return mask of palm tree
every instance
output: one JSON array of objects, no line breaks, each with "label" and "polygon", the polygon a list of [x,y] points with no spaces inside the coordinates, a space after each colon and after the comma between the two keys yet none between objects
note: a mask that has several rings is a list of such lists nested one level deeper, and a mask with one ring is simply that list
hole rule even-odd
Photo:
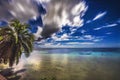
[{"label": "palm tree", "polygon": [[20,21],[16,19],[11,21],[10,21],[7,27],[4,27],[0,28],[0,63],[4,63],[5,64],[9,63],[9,66],[12,66],[14,63],[14,61],[17,65],[19,61],[19,57],[20,58],[22,53],[26,53],[25,54],[27,58],[30,54],[30,51],[31,53],[33,49],[33,45],[34,37],[32,33],[29,33],[31,32],[27,29],[29,28],[27,24],[24,24],[20,23]]}]

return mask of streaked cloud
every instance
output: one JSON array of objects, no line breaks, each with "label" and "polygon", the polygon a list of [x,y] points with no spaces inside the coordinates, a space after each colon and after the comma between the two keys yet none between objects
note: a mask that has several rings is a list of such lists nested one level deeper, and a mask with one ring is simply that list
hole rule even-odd
[{"label": "streaked cloud", "polygon": [[43,45],[44,44],[37,45],[37,47],[46,48],[73,48],[84,47],[91,46],[95,44],[95,42],[67,42],[65,43],[56,43],[58,44],[50,43],[46,43]]},{"label": "streaked cloud", "polygon": [[99,14],[94,17],[96,18],[93,18],[93,22],[94,21],[101,18],[107,14],[107,12],[101,12],[103,13],[99,13]]},{"label": "streaked cloud", "polygon": [[73,17],[73,22],[72,26],[83,26],[83,24],[84,20],[80,17],[84,16],[86,11],[87,11],[88,7],[89,6],[86,6],[85,2],[80,2],[80,3],[73,7],[71,11],[72,15],[75,15],[74,19]]},{"label": "streaked cloud", "polygon": [[[120,32],[116,29],[119,27],[115,28],[116,32],[110,32],[104,31],[107,33],[94,33],[97,32],[93,30],[99,30],[102,32],[101,28],[102,29],[106,28],[107,29],[111,27],[110,31],[114,27],[115,27],[119,25],[120,21],[120,19],[116,18],[117,19],[113,18],[114,16],[115,15],[111,16],[109,14],[109,10],[107,11],[99,10],[99,9],[92,12],[88,5],[86,4],[85,0],[0,0],[0,21],[1,19],[0,25],[3,25],[2,19],[4,21],[9,20],[13,18],[17,18],[23,21],[30,21],[31,25],[34,25],[31,27],[35,27],[36,33],[34,31],[34,33],[36,40],[39,38],[43,39],[44,38],[46,39],[39,42],[37,42],[37,44],[41,44],[45,46],[45,47],[50,46],[61,46],[69,44],[70,45],[78,44],[81,45],[88,44],[92,44],[101,42],[106,39],[107,40],[109,41],[111,39],[108,39],[110,34],[114,39],[114,35],[112,35]],[[41,11],[44,9],[45,11],[43,15]],[[86,13],[87,9],[89,11],[91,11]],[[104,38],[104,36],[107,36],[108,38]],[[96,15],[96,11],[100,11],[97,13]],[[114,23],[110,23],[114,21],[116,21]],[[112,21],[111,20],[111,19],[116,19]],[[105,16],[107,18],[102,18]],[[65,28],[63,27],[68,26]],[[118,39],[115,40],[119,40],[119,37]],[[100,20],[105,20],[103,21]],[[42,23],[43,20],[43,25]]]},{"label": "streaked cloud", "polygon": [[115,23],[113,24],[109,24],[101,27],[95,28],[93,29],[95,30],[99,30],[105,28],[113,27],[119,25]]},{"label": "streaked cloud", "polygon": [[109,24],[105,26],[102,27],[113,27],[119,25],[115,23],[113,24]]},{"label": "streaked cloud", "polygon": [[99,30],[103,28],[104,27],[97,27],[99,28],[94,28],[94,30]]},{"label": "streaked cloud", "polygon": [[47,11],[47,12],[43,19],[44,26],[42,27],[44,28],[42,34],[43,37],[48,37],[54,33],[60,30],[63,26],[68,25],[72,27],[74,26],[78,26],[79,27],[83,25],[84,24],[84,20],[82,18],[84,14],[85,16],[85,12],[86,12],[88,7],[85,2],[86,1],[78,0],[74,0],[76,1],[70,0],[51,0],[47,3],[46,3],[45,7]]},{"label": "streaked cloud", "polygon": [[120,23],[120,19],[119,18],[117,22]]},{"label": "streaked cloud", "polygon": [[97,38],[91,41],[96,42],[101,42],[103,40],[103,36],[101,39],[101,37],[97,37]]},{"label": "streaked cloud", "polygon": [[33,0],[1,0],[0,3],[1,3],[0,8],[0,12],[3,12],[1,13],[0,14],[0,19],[4,19],[9,20],[13,18],[16,18],[23,21],[26,21],[35,16],[38,16],[39,14],[37,8],[37,7],[33,2]]},{"label": "streaked cloud", "polygon": [[[0,8],[0,12],[3,12],[1,13],[0,13],[0,17],[1,21],[3,19],[10,20],[14,18],[16,18],[22,21],[28,22],[27,21],[30,19],[35,19],[35,21],[37,17],[41,16],[41,17],[43,21],[43,26],[42,33],[40,30],[39,32],[40,28],[36,34],[39,34],[37,33],[41,32],[39,36],[43,36],[43,38],[45,38],[49,37],[54,33],[60,30],[63,26],[68,25],[72,27],[76,26],[80,27],[84,25],[84,19],[81,18],[85,15],[86,10],[87,12],[88,7],[85,2],[86,1],[80,0],[74,0],[76,1],[70,0],[9,0],[11,1],[7,0],[1,0],[0,3],[1,3]],[[41,7],[45,7],[43,8],[46,9],[46,14],[44,15],[39,11],[39,7],[40,9]]]},{"label": "streaked cloud", "polygon": [[94,44],[96,43],[90,42],[84,42],[79,44],[84,44],[89,45]]},{"label": "streaked cloud", "polygon": [[[85,41],[86,42],[101,42],[99,41],[103,40],[104,37],[100,36],[87,35],[79,36],[69,36],[66,34],[61,35],[63,36],[58,37],[58,36],[54,34],[52,37],[44,41],[46,42],[44,42],[45,44],[49,41],[47,40],[52,40],[48,42],[56,45],[56,43],[61,43],[62,46],[63,41],[65,45],[66,44],[69,42],[72,43],[70,42],[75,43],[81,42],[80,43]],[[42,41],[42,43],[43,43],[43,42]]]},{"label": "streaked cloud", "polygon": [[86,23],[90,23],[94,20],[89,20],[87,21],[86,22]]},{"label": "streaked cloud", "polygon": [[50,0],[34,0],[37,1],[39,3],[46,3],[52,1]]},{"label": "streaked cloud", "polygon": [[105,33],[109,35],[110,34],[112,34],[112,32],[107,32],[109,33]]},{"label": "streaked cloud", "polygon": [[65,44],[72,45],[84,45],[84,44],[88,45],[95,44],[92,42],[69,42]]}]

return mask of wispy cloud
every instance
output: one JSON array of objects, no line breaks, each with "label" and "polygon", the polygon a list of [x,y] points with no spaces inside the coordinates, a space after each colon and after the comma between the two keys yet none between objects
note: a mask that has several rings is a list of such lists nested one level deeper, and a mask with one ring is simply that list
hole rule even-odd
[{"label": "wispy cloud", "polygon": [[[0,5],[0,12],[3,12],[1,13],[0,14],[0,19],[5,19],[9,20],[13,18],[16,18],[26,22],[30,19],[37,18],[35,17],[41,16],[42,18],[43,23],[43,27],[42,32],[41,29],[38,29],[37,36],[38,36],[38,33],[41,32],[40,35],[39,36],[42,36],[44,38],[50,37],[52,34],[60,30],[64,25],[68,25],[72,27],[75,26],[76,26],[80,27],[84,25],[84,19],[82,18],[85,14],[86,10],[87,12],[88,6],[87,7],[86,2],[83,0],[74,0],[76,1],[70,0],[1,0],[0,3],[3,5]],[[46,9],[46,14],[42,15],[42,13],[38,10],[42,7],[44,7],[45,11]]]},{"label": "wispy cloud", "polygon": [[34,0],[37,1],[39,3],[46,3],[52,1],[50,0]]},{"label": "wispy cloud", "polygon": [[87,47],[95,44],[95,42],[68,42],[64,43],[56,43],[58,44],[50,43],[46,43],[43,45],[39,44],[41,45],[37,45],[37,47],[48,48],[72,48],[83,47]]},{"label": "wispy cloud", "polygon": [[96,15],[93,19],[89,20],[88,20],[84,23],[88,24],[93,22],[94,21],[103,17],[107,14],[107,11],[103,12],[101,12]]},{"label": "wispy cloud", "polygon": [[94,44],[96,43],[90,42],[84,42],[79,44],[84,44],[89,45]]},{"label": "wispy cloud", "polygon": [[113,24],[109,24],[101,27],[95,28],[93,29],[95,30],[99,30],[105,28],[113,27],[119,25],[115,23]]},{"label": "wispy cloud", "polygon": [[119,18],[117,22],[120,23],[120,19]]},{"label": "wispy cloud", "polygon": [[76,1],[70,0],[51,0],[47,3],[46,3],[45,7],[47,11],[47,12],[43,19],[44,27],[42,34],[42,36],[47,36],[51,35],[56,32],[60,30],[63,26],[68,25],[72,27],[75,26],[81,27],[82,25],[83,27],[84,21],[82,18],[84,14],[85,15],[86,10],[87,12],[88,7],[85,2],[86,1],[80,0],[74,0]]},{"label": "wispy cloud", "polygon": [[119,25],[115,23],[113,24],[109,24],[105,26],[102,27],[113,27]]},{"label": "wispy cloud", "polygon": [[112,32],[107,32],[109,33],[105,33],[109,35],[110,34],[112,34]]},{"label": "wispy cloud", "polygon": [[68,48],[72,47],[70,48],[75,47],[81,47],[79,46],[85,47],[89,47],[87,45],[91,46],[97,43],[97,42],[101,42],[103,39],[103,37],[101,36],[85,35],[81,36],[69,36],[66,34],[65,34],[60,37],[60,35],[58,38],[58,36],[54,34],[54,36],[52,36],[52,37],[42,41],[38,43],[39,47],[45,48],[49,48],[47,47],[51,48],[62,47],[68,47]]},{"label": "wispy cloud", "polygon": [[90,42],[69,42],[65,44],[70,45],[85,45],[83,44],[89,45],[94,44],[96,43]]},{"label": "wispy cloud", "polygon": [[84,30],[81,30],[81,33],[83,34],[88,31]]},{"label": "wispy cloud", "polygon": [[96,18],[93,18],[93,22],[94,21],[101,18],[107,14],[107,12],[101,12],[103,13],[99,13],[99,14],[94,17]]},{"label": "wispy cloud", "polygon": [[0,0],[0,3],[3,5],[0,5],[0,12],[3,12],[1,13],[0,14],[0,19],[4,19],[9,20],[12,18],[16,18],[22,20],[22,21],[26,21],[35,16],[38,16],[39,14],[37,8],[37,7],[33,2],[33,0]]},{"label": "wispy cloud", "polygon": [[90,35],[76,36],[69,36],[66,34],[62,35],[61,37],[57,37],[57,35],[54,35],[52,38],[54,42],[58,41],[62,43],[63,42],[75,42],[73,43],[78,42],[85,42],[83,41],[90,42],[101,42],[99,41],[103,40],[104,37],[102,36],[96,36]]},{"label": "wispy cloud", "polygon": [[83,35],[83,38],[89,40],[95,39],[94,38],[94,36],[90,35]]},{"label": "wispy cloud", "polygon": [[102,41],[104,37],[103,36],[99,36],[87,35],[84,35],[78,39],[84,41],[85,41],[98,42]]},{"label": "wispy cloud", "polygon": [[58,41],[69,40],[69,36],[65,33],[59,37],[55,34],[53,34],[51,38],[55,41]]},{"label": "wispy cloud", "polygon": [[86,23],[90,23],[94,20],[89,20],[87,21],[86,22]]}]

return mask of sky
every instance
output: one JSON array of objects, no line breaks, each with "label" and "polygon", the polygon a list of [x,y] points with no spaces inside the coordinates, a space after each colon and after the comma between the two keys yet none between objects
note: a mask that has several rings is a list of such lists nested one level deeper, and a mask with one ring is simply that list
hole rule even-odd
[{"label": "sky", "polygon": [[113,0],[115,1],[109,0],[0,0],[0,26],[2,26],[6,25],[8,21],[15,18],[19,19],[22,22],[30,24],[31,30],[30,30],[35,36],[35,40],[36,38],[35,44],[40,47],[45,48],[54,47],[52,48],[61,47],[69,47],[73,48],[80,47],[80,48],[87,47],[120,47],[120,15],[119,0]]}]

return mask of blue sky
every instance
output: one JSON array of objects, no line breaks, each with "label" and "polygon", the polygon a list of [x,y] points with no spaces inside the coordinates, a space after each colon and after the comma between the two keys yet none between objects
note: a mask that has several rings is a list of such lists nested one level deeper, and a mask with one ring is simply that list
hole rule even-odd
[{"label": "blue sky", "polygon": [[[56,0],[25,0],[27,1],[21,0],[22,1],[16,0],[3,0],[1,1],[0,2],[0,13],[1,11],[0,15],[0,24],[1,26],[6,24],[6,22],[13,18],[17,18],[23,22],[25,22],[31,25],[31,30],[34,35],[35,35],[37,41],[38,37],[41,40],[39,41],[34,42],[41,47],[89,47],[120,47],[120,17],[119,0],[114,0],[114,2],[110,0],[83,0],[60,0],[62,1]],[[12,8],[8,8],[8,6],[10,7]]]}]

